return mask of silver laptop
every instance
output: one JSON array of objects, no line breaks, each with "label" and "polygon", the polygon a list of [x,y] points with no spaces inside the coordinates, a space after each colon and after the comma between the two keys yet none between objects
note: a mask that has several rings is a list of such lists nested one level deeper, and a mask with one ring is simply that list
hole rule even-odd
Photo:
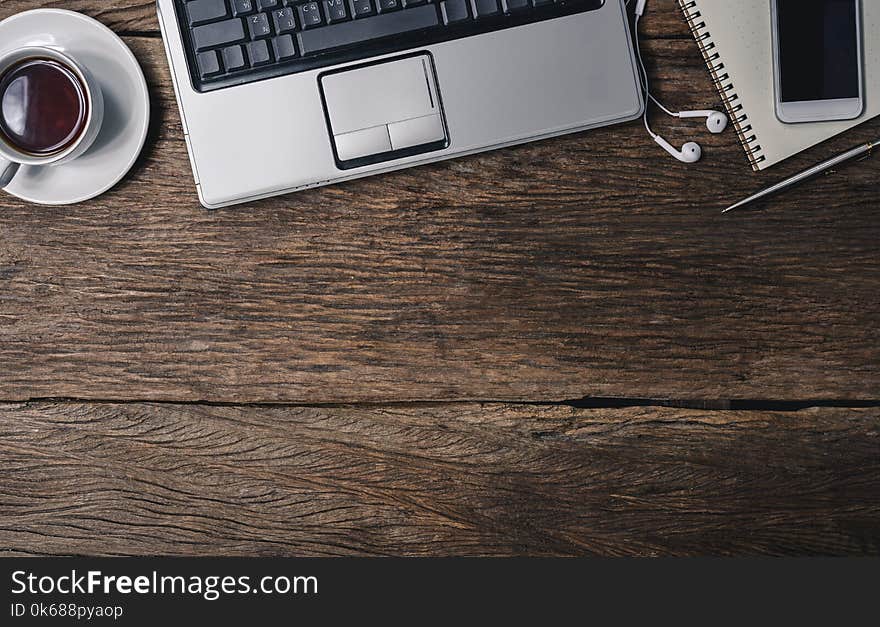
[{"label": "silver laptop", "polygon": [[629,120],[639,117],[644,105],[624,0],[158,0],[159,15],[200,200],[205,207],[215,208]]}]

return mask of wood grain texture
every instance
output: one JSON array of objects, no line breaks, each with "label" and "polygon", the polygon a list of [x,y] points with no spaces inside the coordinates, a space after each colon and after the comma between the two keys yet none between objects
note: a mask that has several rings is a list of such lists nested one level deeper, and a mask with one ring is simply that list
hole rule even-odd
[{"label": "wood grain texture", "polygon": [[[716,212],[728,202],[879,132],[876,121],[759,176],[752,173],[732,133],[709,137],[699,125],[657,118],[656,127],[675,143],[698,138],[707,158],[694,168],[671,162],[650,143],[638,123],[543,142],[211,213],[198,206],[152,0],[0,0],[0,18],[43,6],[83,11],[123,34],[149,77],[154,116],[147,149],[129,177],[103,198],[71,208],[38,208],[0,196],[0,400],[0,445],[0,555],[517,555],[880,554],[880,409],[815,408],[794,412],[732,411],[662,408],[577,409],[565,406],[459,402],[483,399],[545,401],[594,396],[701,399],[716,407],[725,399],[880,399],[880,227],[877,220],[879,160],[862,163],[787,195],[768,208],[723,219]],[[652,0],[645,21],[645,51],[656,92],[675,108],[719,106],[697,49],[672,0]],[[127,402],[13,402],[46,397],[118,400]]]},{"label": "wood grain texture", "polygon": [[[560,400],[590,395],[667,398],[874,399],[880,389],[879,227],[877,219],[879,160],[865,162],[794,192],[765,210],[722,218],[717,212],[724,203],[879,131],[875,122],[764,175],[753,175],[732,133],[710,138],[695,124],[657,119],[658,126],[670,139],[700,138],[707,158],[695,168],[671,162],[647,139],[638,123],[481,155],[216,212],[203,211],[196,199],[160,39],[153,36],[127,38],[148,74],[155,111],[151,140],[142,158],[126,181],[99,200],[68,208],[37,208],[3,196],[0,207],[0,399],[59,398],[308,403],[424,400]],[[671,0],[656,1],[646,22],[646,50],[658,92],[675,107],[718,104],[698,52]],[[156,33],[153,2],[56,2],[84,11],[123,31]],[[43,3],[0,1],[0,17]]]},{"label": "wood grain texture", "polygon": [[102,22],[115,31],[122,34],[130,34],[135,33],[148,35],[160,33],[155,0],[0,0],[0,19],[28,10],[47,8],[72,10],[86,14]]},{"label": "wood grain texture", "polygon": [[880,544],[880,409],[812,409],[789,413],[702,411],[648,407],[611,410],[586,410],[567,407],[453,404],[374,408],[213,407],[188,405],[39,403],[1,406],[0,551],[8,553],[118,555],[513,555],[877,554]]}]

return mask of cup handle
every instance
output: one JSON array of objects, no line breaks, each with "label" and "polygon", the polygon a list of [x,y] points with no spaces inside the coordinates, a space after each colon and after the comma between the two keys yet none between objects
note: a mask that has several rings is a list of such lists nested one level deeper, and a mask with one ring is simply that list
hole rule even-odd
[{"label": "cup handle", "polygon": [[0,157],[0,189],[3,189],[9,185],[17,173],[20,167],[20,164],[12,162]]}]

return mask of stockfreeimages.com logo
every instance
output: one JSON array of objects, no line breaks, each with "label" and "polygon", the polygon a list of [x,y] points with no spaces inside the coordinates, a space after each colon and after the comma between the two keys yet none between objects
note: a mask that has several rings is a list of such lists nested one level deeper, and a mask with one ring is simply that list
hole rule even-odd
[{"label": "stockfreeimages.com logo", "polygon": [[108,575],[98,571],[79,572],[75,570],[62,576],[40,575],[21,570],[12,573],[12,594],[53,595],[139,594],[144,595],[197,595],[208,601],[217,600],[221,595],[244,594],[318,594],[318,579],[314,576],[264,576],[254,580],[249,576],[193,575],[189,576],[173,575],[161,575],[155,571],[148,575]]}]

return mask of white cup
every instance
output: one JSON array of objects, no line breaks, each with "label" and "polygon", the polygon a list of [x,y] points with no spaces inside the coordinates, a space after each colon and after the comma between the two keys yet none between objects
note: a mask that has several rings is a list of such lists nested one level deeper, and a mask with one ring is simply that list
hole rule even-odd
[{"label": "white cup", "polygon": [[9,185],[22,165],[33,166],[54,166],[70,162],[85,153],[94,142],[100,131],[104,115],[104,101],[100,86],[92,74],[83,66],[68,55],[49,47],[34,46],[16,49],[0,54],[0,77],[15,66],[30,59],[50,59],[56,61],[71,70],[77,77],[83,89],[87,105],[87,116],[84,126],[77,139],[70,145],[58,152],[47,155],[36,155],[25,153],[14,146],[0,132],[0,190]]}]

